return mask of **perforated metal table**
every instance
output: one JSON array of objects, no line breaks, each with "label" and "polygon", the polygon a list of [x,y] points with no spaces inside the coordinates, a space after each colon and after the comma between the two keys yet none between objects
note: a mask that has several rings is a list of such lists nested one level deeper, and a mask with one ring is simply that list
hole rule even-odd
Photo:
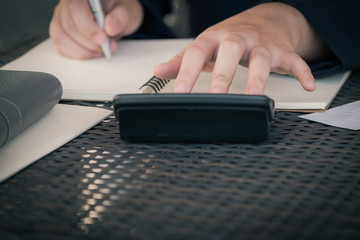
[{"label": "perforated metal table", "polygon": [[[0,239],[194,239],[337,239],[360,239],[360,131],[353,131],[332,127],[298,118],[299,113],[276,112],[268,141],[258,144],[232,144],[224,143],[202,144],[131,144],[120,140],[116,121],[113,115],[80,136],[0,184]],[[333,107],[360,99],[360,71],[354,71],[330,107]],[[39,39],[26,39],[13,49],[2,50],[0,64],[10,61],[37,43]],[[91,104],[87,103],[67,102],[71,104]],[[100,106],[109,107],[109,103]]]}]

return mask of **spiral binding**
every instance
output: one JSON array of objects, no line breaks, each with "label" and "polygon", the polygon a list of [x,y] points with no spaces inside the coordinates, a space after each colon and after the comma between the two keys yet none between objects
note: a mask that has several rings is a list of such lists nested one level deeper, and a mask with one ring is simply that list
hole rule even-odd
[{"label": "spiral binding", "polygon": [[168,82],[170,82],[170,80],[166,79],[162,79],[158,77],[154,76],[153,76],[143,85],[139,88],[141,89],[145,87],[149,87],[150,88],[156,93],[158,93],[161,89],[165,87]]}]

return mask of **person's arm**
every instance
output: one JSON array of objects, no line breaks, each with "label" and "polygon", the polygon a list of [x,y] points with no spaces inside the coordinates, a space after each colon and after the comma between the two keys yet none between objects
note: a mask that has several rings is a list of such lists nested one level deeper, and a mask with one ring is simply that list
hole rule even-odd
[{"label": "person's arm", "polygon": [[170,79],[176,78],[175,92],[180,93],[190,92],[197,78],[202,70],[213,70],[209,92],[214,93],[226,93],[232,81],[239,63],[250,68],[246,93],[253,94],[262,94],[270,72],[293,75],[298,79],[304,89],[311,91],[315,89],[315,80],[306,61],[316,61],[328,54],[328,49],[323,41],[315,31],[301,12],[287,4],[276,2],[271,2],[258,5],[223,21],[209,28],[199,35],[189,46],[174,57],[167,63],[157,65],[154,70],[155,74],[159,77]]},{"label": "person's arm", "polygon": [[311,69],[315,76],[319,76],[326,75],[342,71],[360,68],[360,59],[358,56],[360,53],[360,33],[359,29],[360,23],[360,18],[358,17],[360,6],[360,2],[351,0],[337,1],[339,0],[304,0],[300,1],[296,0],[278,0],[292,6],[297,9],[302,13],[318,34],[324,41],[331,51],[331,55],[328,56],[317,61],[308,62]]}]

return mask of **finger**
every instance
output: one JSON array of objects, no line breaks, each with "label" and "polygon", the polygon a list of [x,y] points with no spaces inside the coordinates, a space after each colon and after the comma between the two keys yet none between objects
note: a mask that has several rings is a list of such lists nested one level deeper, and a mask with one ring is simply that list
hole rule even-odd
[{"label": "finger", "polygon": [[[76,14],[72,15],[71,12],[66,9],[62,9],[60,12],[60,19],[63,30],[66,34],[76,42],[84,48],[88,49],[90,51],[95,52],[99,52],[100,48],[98,44],[92,39],[94,37],[90,37],[85,35],[80,31],[79,27],[81,27],[81,24],[75,22],[80,20],[79,19],[79,15],[84,11],[80,11],[78,15],[77,11]],[[94,21],[90,18],[89,20],[88,18],[88,24],[90,24]]]},{"label": "finger", "polygon": [[55,9],[54,15],[49,28],[49,33],[54,46],[57,51],[58,52],[62,55],[73,58],[80,59],[85,59],[93,57],[96,57],[101,54],[94,52],[91,51],[79,44],[75,41],[69,36],[67,34],[63,29],[61,24],[58,22],[60,22],[58,9]]},{"label": "finger", "polygon": [[185,48],[166,63],[161,63],[157,65],[155,65],[154,70],[154,74],[158,77],[165,79],[175,79],[178,75],[179,70],[181,66],[182,61],[185,50]]},{"label": "finger", "polygon": [[239,39],[225,39],[221,44],[218,51],[216,60],[212,76],[210,82],[210,86],[209,93],[220,93],[222,94],[227,93],[236,72],[238,65],[243,54],[245,49],[244,47],[243,41]]},{"label": "finger", "polygon": [[[70,37],[66,36],[66,37],[63,37],[61,41],[57,41],[57,45],[54,40],[54,46],[58,53],[65,56],[76,59],[86,59],[99,57],[103,54],[100,52],[94,52],[89,50],[81,45],[80,45],[75,41],[73,41]],[[63,35],[65,36],[65,32]]]},{"label": "finger", "polygon": [[191,43],[186,49],[184,53],[180,69],[177,78],[175,85],[175,93],[189,93],[194,85],[199,75],[207,62],[210,61],[217,47],[217,43],[214,39],[202,38],[198,38]]},{"label": "finger", "polygon": [[[107,36],[103,30],[100,27],[96,21],[93,14],[87,1],[73,1],[69,6],[70,11],[66,11],[72,13],[70,17],[73,19],[73,23],[75,24],[74,29],[74,38],[75,38],[83,43],[84,39],[90,40],[94,42],[98,45],[104,44],[107,40]],[[88,44],[90,42],[85,42]]]},{"label": "finger", "polygon": [[288,62],[290,65],[290,75],[291,75],[298,79],[304,89],[308,91],[314,91],[316,88],[315,80],[309,67],[306,63],[301,57],[297,55],[293,55],[293,57],[288,58]]},{"label": "finger", "polygon": [[249,68],[248,81],[245,92],[247,94],[258,95],[263,93],[267,81],[270,73],[271,65],[271,57],[270,53],[267,49],[260,47],[255,47],[251,52],[249,56]]},{"label": "finger", "polygon": [[129,13],[122,6],[118,6],[113,9],[106,15],[105,22],[104,31],[110,36],[115,37],[121,37],[126,35],[129,34],[126,30],[129,23],[130,19]]}]

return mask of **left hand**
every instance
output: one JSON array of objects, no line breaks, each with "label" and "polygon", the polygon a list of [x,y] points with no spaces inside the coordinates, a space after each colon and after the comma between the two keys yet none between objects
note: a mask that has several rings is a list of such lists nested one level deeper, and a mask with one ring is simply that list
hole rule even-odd
[{"label": "left hand", "polygon": [[155,75],[161,78],[170,79],[176,78],[175,93],[190,93],[201,71],[213,71],[210,83],[209,93],[227,93],[237,69],[237,65],[240,64],[249,68],[248,82],[245,93],[250,94],[262,94],[269,76],[270,72],[292,75],[297,78],[305,90],[312,91],[316,88],[315,81],[310,69],[305,60],[312,61],[322,57],[327,48],[322,40],[300,12],[291,6],[281,3],[273,2],[259,5],[225,20],[209,28],[202,33],[185,49],[172,58],[169,62],[156,65],[154,71]]}]

